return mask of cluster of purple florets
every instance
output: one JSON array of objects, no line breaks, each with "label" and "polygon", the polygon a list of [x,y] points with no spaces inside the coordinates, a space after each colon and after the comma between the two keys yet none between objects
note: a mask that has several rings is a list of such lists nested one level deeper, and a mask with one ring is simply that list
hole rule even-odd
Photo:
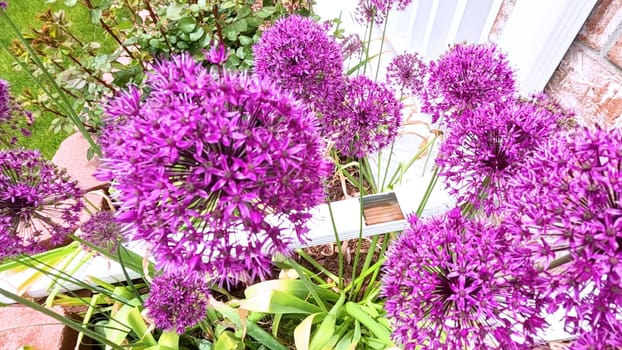
[{"label": "cluster of purple florets", "polygon": [[552,274],[548,292],[555,298],[555,304],[568,312],[564,322],[569,332],[581,334],[584,338],[593,336],[592,332],[597,332],[599,343],[617,347],[622,346],[622,130],[582,129],[551,140],[529,161],[521,168],[513,183],[516,190],[511,192],[506,201],[507,216],[514,219],[512,229],[515,240],[529,242],[528,247],[532,249],[534,262],[548,268],[558,256],[560,248],[570,253],[571,261],[556,268],[557,273]]},{"label": "cluster of purple florets", "polygon": [[92,215],[81,227],[81,238],[86,241],[98,247],[103,248],[110,253],[116,255],[119,246],[124,240],[122,233],[122,227],[116,220],[114,213],[107,211],[99,211]]},{"label": "cluster of purple florets", "polygon": [[409,219],[410,226],[392,244],[387,254],[383,284],[383,292],[387,299],[385,307],[394,330],[393,338],[407,349],[494,349],[504,348],[516,349],[518,345],[532,343],[537,333],[545,324],[542,314],[541,305],[546,300],[543,291],[545,280],[539,277],[535,268],[524,259],[525,250],[508,240],[503,227],[497,227],[463,217],[459,209],[454,209],[445,215],[427,220],[421,220],[412,215]]},{"label": "cluster of purple florets", "polygon": [[482,106],[493,106],[503,102],[508,99],[514,98],[516,91],[513,71],[510,66],[505,55],[493,45],[483,44],[473,45],[457,44],[436,61],[429,62],[429,73],[422,110],[431,114],[434,122],[442,116],[449,120],[459,120],[463,112]]},{"label": "cluster of purple florets", "polygon": [[340,45],[332,38],[328,36],[326,27],[310,19],[299,16],[290,16],[277,21],[270,29],[266,31],[254,49],[256,66],[255,71],[259,76],[266,77],[274,81],[281,87],[306,103],[316,114],[322,125],[320,131],[323,137],[335,143],[335,149],[340,156],[363,158],[389,144],[395,139],[401,120],[401,104],[395,96],[395,92],[383,84],[377,83],[364,76],[346,77],[343,72],[343,59]]},{"label": "cluster of purple florets", "polygon": [[[444,215],[426,220],[410,218],[410,226],[392,245],[388,252],[383,287],[388,315],[394,326],[394,339],[408,348],[451,349],[460,348],[528,348],[538,342],[537,333],[546,326],[542,315],[564,309],[565,330],[579,336],[572,349],[613,349],[622,346],[622,172],[622,130],[574,129],[573,115],[542,93],[526,98],[517,95],[512,71],[504,55],[491,45],[457,45],[438,60],[429,64],[422,95],[423,109],[440,122],[445,134],[437,159],[439,174],[461,206]],[[481,217],[495,224],[485,224],[468,216]]]},{"label": "cluster of purple florets", "polygon": [[53,247],[63,242],[69,233],[76,229],[79,224],[79,218],[83,205],[81,198],[82,194],[76,182],[70,179],[65,170],[59,168],[47,161],[36,151],[22,149],[0,150],[0,233],[0,260],[22,254],[33,254]]},{"label": "cluster of purple florets", "polygon": [[276,253],[288,254],[288,244],[305,238],[310,210],[324,199],[323,180],[330,172],[330,164],[324,157],[324,145],[319,136],[317,118],[295,99],[264,78],[228,72],[215,76],[187,54],[157,64],[146,80],[151,92],[140,94],[136,88],[112,101],[108,110],[110,128],[105,138],[100,179],[114,181],[115,195],[120,205],[118,219],[135,227],[132,239],[143,239],[153,245],[153,252],[160,266],[167,272],[194,271],[207,273],[219,281],[252,280],[269,274],[271,256]]},{"label": "cluster of purple florets", "polygon": [[174,331],[179,334],[183,334],[186,328],[194,326],[205,319],[210,296],[209,288],[203,277],[192,274],[177,274],[166,274],[160,275],[154,278],[150,286],[150,293],[144,304],[147,309],[148,316],[159,329]]}]

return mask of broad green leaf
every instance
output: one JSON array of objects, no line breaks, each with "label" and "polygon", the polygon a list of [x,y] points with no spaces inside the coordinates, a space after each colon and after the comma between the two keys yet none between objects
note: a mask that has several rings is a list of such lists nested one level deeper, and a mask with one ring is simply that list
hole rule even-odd
[{"label": "broad green leaf", "polygon": [[189,34],[189,38],[191,42],[194,42],[199,40],[205,33],[204,29],[202,27],[198,27],[196,30]]},{"label": "broad green leaf", "polygon": [[266,7],[262,7],[262,9],[256,13],[255,12],[255,16],[256,16],[263,19],[270,17],[276,10],[276,8],[272,6],[264,6]]},{"label": "broad green leaf", "polygon": [[218,338],[218,339],[214,345],[214,350],[240,350],[244,349],[244,342],[238,339],[232,332],[228,331],[223,331]]},{"label": "broad green leaf", "polygon": [[310,346],[310,350],[320,350],[324,348],[328,343],[331,339],[335,333],[335,325],[337,316],[345,300],[345,294],[342,294],[337,302],[331,309],[326,316],[314,333]]},{"label": "broad green leaf", "polygon": [[283,314],[292,313],[297,313],[310,314],[322,311],[319,307],[306,301],[296,297],[288,293],[276,290],[272,290],[240,301],[240,307],[250,311],[270,313],[279,313]]},{"label": "broad green leaf", "polygon": [[322,313],[316,313],[308,316],[294,329],[294,338],[296,349],[301,350],[309,350],[310,341],[311,337],[311,332],[313,321],[315,317]]},{"label": "broad green leaf", "polygon": [[180,5],[179,5],[174,2],[168,6],[166,13],[166,18],[171,21],[176,21],[182,18],[181,14],[183,9]]},{"label": "broad green leaf", "polygon": [[[246,298],[250,298],[268,291],[275,290],[282,291],[302,299],[306,299],[311,293],[303,281],[296,279],[281,279],[279,280],[269,280],[249,286],[244,292]],[[314,289],[319,296],[324,300],[329,301],[335,301],[339,299],[339,295],[329,289],[316,286],[314,286]]]},{"label": "broad green leaf", "polygon": [[245,35],[240,35],[238,39],[239,39],[241,45],[246,46],[248,46],[252,44],[253,43],[253,39],[252,38]]},{"label": "broad green leaf", "polygon": [[196,20],[192,17],[184,17],[178,22],[178,26],[181,31],[188,34],[194,31],[197,25]]},{"label": "broad green leaf", "polygon": [[140,339],[141,343],[147,346],[153,346],[157,345],[155,340],[144,320],[138,307],[134,307],[128,314],[128,322],[132,329],[137,335]]},{"label": "broad green leaf", "polygon": [[352,316],[358,321],[362,324],[374,334],[379,340],[383,342],[387,345],[393,345],[391,340],[390,333],[389,329],[385,327],[379,323],[375,320],[361,308],[358,304],[351,302],[347,302],[345,305],[346,312]]}]

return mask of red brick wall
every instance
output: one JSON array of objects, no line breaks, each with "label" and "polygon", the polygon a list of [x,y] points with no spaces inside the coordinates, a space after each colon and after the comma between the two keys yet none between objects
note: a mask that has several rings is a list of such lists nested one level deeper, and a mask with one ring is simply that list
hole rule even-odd
[{"label": "red brick wall", "polygon": [[622,0],[599,0],[546,87],[545,91],[559,101],[562,105],[575,111],[580,121],[586,124],[599,124],[603,126],[622,125],[622,67]]}]

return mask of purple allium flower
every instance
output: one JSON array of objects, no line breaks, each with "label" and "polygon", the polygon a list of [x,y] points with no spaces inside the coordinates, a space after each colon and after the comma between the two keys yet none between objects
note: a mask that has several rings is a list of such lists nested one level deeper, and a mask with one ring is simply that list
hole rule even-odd
[{"label": "purple allium flower", "polygon": [[515,190],[508,194],[506,204],[508,222],[512,222],[512,232],[514,236],[530,243],[537,263],[549,268],[552,260],[569,253],[570,261],[553,269],[550,291],[555,297],[555,304],[551,304],[551,310],[561,306],[568,313],[565,320],[566,328],[572,332],[581,334],[599,332],[594,348],[600,349],[622,339],[622,130],[614,129],[609,131],[584,129],[565,134],[551,140],[522,167],[515,178],[513,186]]},{"label": "purple allium flower", "polygon": [[502,103],[496,106],[483,105],[474,110],[468,110],[463,113],[459,122],[453,123],[446,139],[440,148],[436,161],[440,168],[439,176],[443,177],[452,194],[457,197],[458,203],[469,202],[476,208],[484,209],[488,214],[496,211],[508,191],[509,181],[525,164],[526,159],[532,156],[537,147],[561,130],[564,124],[559,122],[567,116],[554,113],[531,100],[517,100]]},{"label": "purple allium flower", "polygon": [[401,122],[401,115],[402,103],[397,100],[392,90],[383,84],[374,82],[363,75],[347,79],[345,89],[345,99],[342,103],[340,113],[323,118],[325,125],[324,129],[332,136],[335,143],[334,147],[344,156],[361,158],[390,144],[395,138]]},{"label": "purple allium flower", "polygon": [[403,93],[406,91],[413,95],[419,96],[422,95],[424,80],[427,68],[418,54],[403,53],[394,57],[387,69],[386,80],[399,91]]},{"label": "purple allium flower", "polygon": [[215,65],[221,65],[227,61],[229,54],[226,46],[220,43],[216,43],[208,50],[204,50],[205,57],[208,62]]},{"label": "purple allium flower", "polygon": [[0,1],[0,8],[5,9],[5,11],[8,7],[8,3],[4,1]]},{"label": "purple allium flower", "polygon": [[105,249],[112,254],[116,254],[119,245],[123,240],[123,236],[121,232],[122,228],[117,222],[112,212],[108,211],[99,211],[91,216],[88,221],[81,226],[82,233],[81,238],[88,242]]},{"label": "purple allium flower", "polygon": [[433,123],[444,113],[448,114],[450,120],[457,120],[463,111],[483,105],[497,104],[509,98],[513,98],[516,90],[513,74],[505,55],[498,50],[495,45],[482,44],[474,45],[457,44],[437,60],[429,63],[429,78],[422,108],[424,112],[432,114]]},{"label": "purple allium flower", "polygon": [[[148,95],[142,96],[134,90],[112,101],[108,110],[112,120],[103,147],[103,168],[97,173],[100,179],[113,181],[120,207],[118,220],[135,226],[133,237],[152,243],[157,264],[168,272],[192,270],[209,274],[222,281],[263,277],[269,272],[272,253],[288,253],[288,244],[297,239],[303,239],[307,231],[306,222],[312,215],[308,212],[324,199],[323,178],[329,174],[330,162],[324,158],[325,149],[318,133],[317,118],[300,103],[265,79],[222,71],[222,75],[213,76],[187,54],[159,63],[147,79]],[[114,117],[122,119],[120,123],[114,123]]]},{"label": "purple allium flower", "polygon": [[71,180],[64,169],[60,169],[51,163],[43,159],[37,151],[18,149],[0,151],[0,260],[22,254],[31,254],[39,252],[61,243],[78,225],[79,215],[83,207],[80,190],[76,182]]},{"label": "purple allium flower", "polygon": [[387,298],[385,308],[394,330],[393,338],[408,349],[521,349],[534,342],[536,333],[546,325],[541,313],[544,300],[541,291],[546,280],[538,276],[537,272],[524,255],[525,251],[505,239],[505,229],[462,217],[458,208],[445,215],[422,221],[413,216],[409,217],[410,226],[390,245],[385,262],[382,293]]},{"label": "purple allium flower", "polygon": [[341,45],[342,49],[341,52],[344,59],[361,58],[364,52],[364,45],[359,35],[355,34],[351,34],[342,39]]},{"label": "purple allium flower", "polygon": [[144,304],[148,314],[155,324],[157,328],[165,330],[173,330],[180,334],[184,333],[186,327],[191,327],[197,324],[206,317],[207,308],[209,301],[210,292],[205,282],[201,277],[191,274],[174,274],[168,275],[164,274],[154,278],[150,287],[150,293]]},{"label": "purple allium flower", "polygon": [[341,101],[344,81],[343,72],[343,61],[340,45],[326,33],[328,28],[311,19],[297,15],[293,15],[276,21],[263,35],[254,47],[255,63],[255,72],[260,76],[272,79],[279,86],[311,106],[315,111],[321,114],[334,114],[334,108]]}]

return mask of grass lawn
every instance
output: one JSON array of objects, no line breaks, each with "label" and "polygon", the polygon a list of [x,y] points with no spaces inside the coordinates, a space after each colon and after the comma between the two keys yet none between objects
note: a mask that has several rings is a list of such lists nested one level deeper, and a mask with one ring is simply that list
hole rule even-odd
[{"label": "grass lawn", "polygon": [[[8,0],[9,6],[7,12],[10,17],[23,32],[29,28],[40,28],[40,23],[34,20],[37,14],[42,13],[49,7],[54,11],[62,9],[67,12],[67,18],[72,22],[75,33],[79,33],[80,38],[85,41],[100,41],[105,36],[99,26],[91,23],[87,9],[80,5],[70,8],[64,6],[64,1],[60,0],[53,4],[46,4],[44,0]],[[51,158],[60,144],[68,135],[63,133],[56,134],[48,129],[54,117],[50,114],[45,114],[35,121],[32,130],[32,136],[25,138],[20,138],[18,145],[28,148],[40,150],[47,159]],[[25,72],[16,71],[13,65],[13,58],[4,50],[0,50],[0,78],[10,82],[13,95],[19,94],[23,88],[34,84],[32,78]],[[14,37],[13,33],[8,24],[0,19],[0,43],[5,44],[10,44]]]}]

